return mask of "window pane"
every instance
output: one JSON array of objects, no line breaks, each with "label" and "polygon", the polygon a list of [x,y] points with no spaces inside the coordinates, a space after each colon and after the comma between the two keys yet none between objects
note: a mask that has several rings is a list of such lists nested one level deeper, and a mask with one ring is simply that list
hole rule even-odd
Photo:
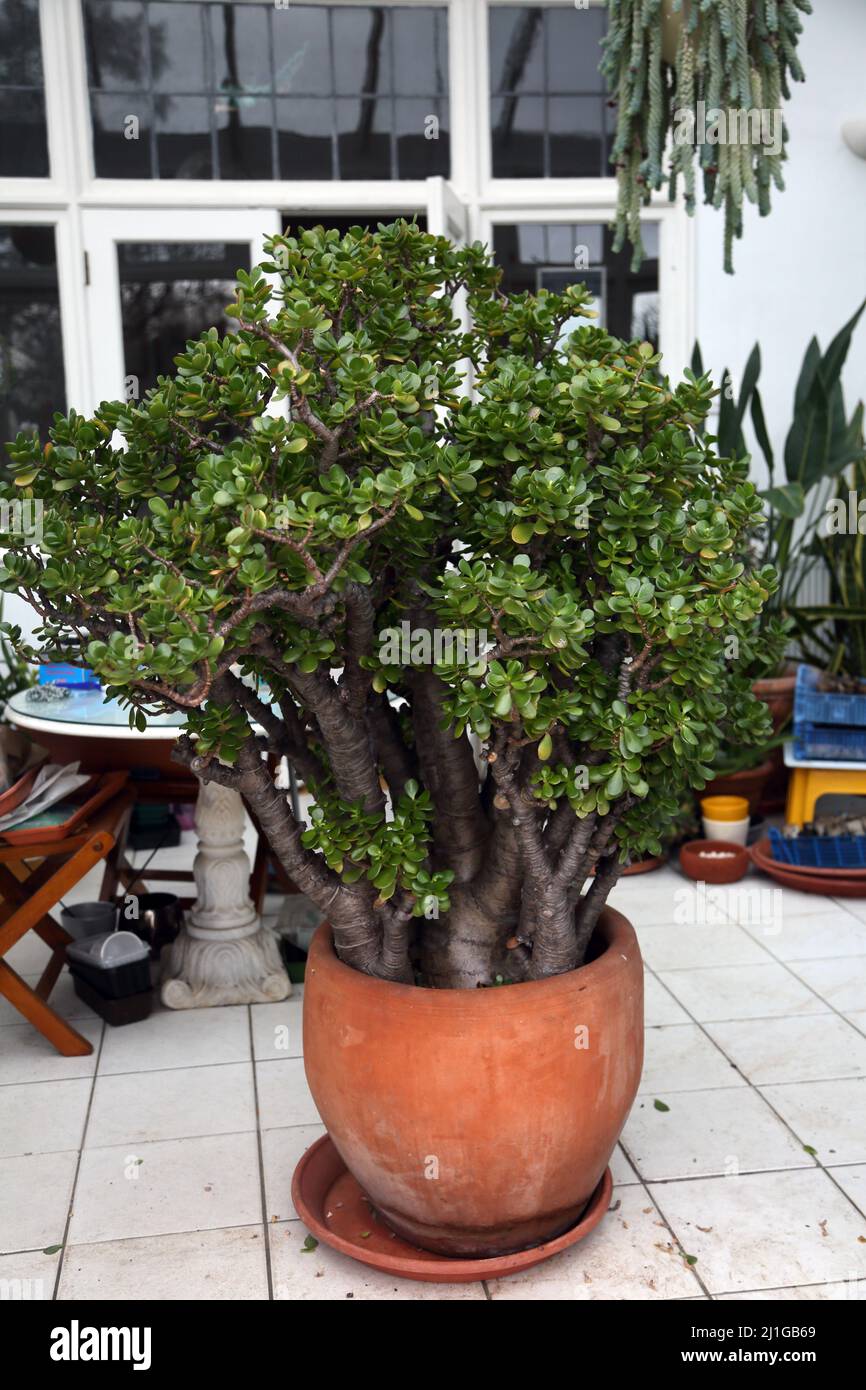
[{"label": "window pane", "polygon": [[19,430],[37,429],[44,436],[55,412],[66,410],[65,389],[54,227],[0,224],[0,441],[13,440]]},{"label": "window pane", "polygon": [[0,177],[46,177],[49,173],[49,166],[39,19],[38,0],[0,0]]},{"label": "window pane", "polygon": [[243,91],[251,94],[269,92],[271,87],[270,39],[267,12],[263,7],[256,5],[226,3],[209,5],[210,36],[214,65],[214,86],[221,91]]},{"label": "window pane", "polygon": [[271,128],[272,124],[272,98],[232,97],[217,99],[216,111],[217,119],[219,164],[222,178],[249,179],[270,179],[273,175]]},{"label": "window pane", "polygon": [[275,11],[273,17],[274,62],[276,91],[284,93],[305,92],[322,96],[331,93],[333,86],[330,57],[329,16],[326,6],[292,5],[286,10]]},{"label": "window pane", "polygon": [[446,175],[450,167],[450,144],[447,126],[447,103],[439,99],[397,99],[394,104],[398,167],[398,177],[405,179],[419,179],[438,174]]},{"label": "window pane", "polygon": [[291,179],[329,179],[333,178],[332,155],[332,141],[329,128],[333,112],[330,98],[305,98],[278,98],[276,102],[280,177]]},{"label": "window pane", "polygon": [[206,90],[205,67],[205,39],[203,25],[202,5],[186,0],[182,4],[151,0],[147,7],[154,87],[158,91],[182,93],[198,93]]},{"label": "window pane", "polygon": [[[643,225],[648,256],[638,273],[631,273],[629,249],[614,255],[610,228],[602,224],[536,223],[494,225],[493,245],[495,262],[503,269],[502,289],[507,293],[534,292],[543,287],[560,293],[570,283],[586,283],[596,296],[600,325],[619,337],[647,339],[658,347],[658,225],[649,218]],[[578,320],[570,326],[577,327],[590,320]]]},{"label": "window pane", "polygon": [[390,14],[385,7],[363,7],[332,7],[333,44],[336,92],[344,94],[386,92],[392,89],[389,36]]},{"label": "window pane", "polygon": [[445,94],[447,90],[447,54],[443,54],[437,43],[439,21],[445,17],[430,8],[414,14],[411,10],[397,8],[392,14],[394,56],[394,91],[399,95],[415,96]]},{"label": "window pane", "polygon": [[544,99],[535,97],[508,97],[494,98],[491,104],[493,155],[493,171],[495,177],[521,177],[542,176],[544,171]]},{"label": "window pane", "polygon": [[0,177],[46,177],[49,173],[49,167],[44,99],[42,91],[6,88],[0,88]]},{"label": "window pane", "polygon": [[377,101],[371,98],[358,98],[353,100],[341,99],[337,101],[337,122],[340,177],[346,179],[387,179],[391,177],[390,101]]},{"label": "window pane", "polygon": [[139,398],[162,375],[174,372],[174,356],[183,351],[187,341],[214,325],[223,332],[231,325],[224,312],[234,295],[234,280],[237,269],[250,269],[250,249],[248,243],[161,243],[139,242],[118,244],[118,254],[124,346],[125,375],[135,377]]},{"label": "window pane", "polygon": [[[97,176],[212,179],[330,178],[419,178],[450,171],[450,145],[447,128],[448,12],[445,6],[329,5],[293,4],[276,9],[272,0],[84,0],[95,164]],[[128,114],[140,117],[141,133],[137,149],[124,149]]]},{"label": "window pane", "polygon": [[85,37],[91,86],[108,90],[143,90],[148,86],[144,10],[140,0],[85,0],[84,11]]},{"label": "window pane", "polygon": [[0,85],[42,87],[43,81],[38,6],[38,0],[0,0]]},{"label": "window pane", "polygon": [[605,30],[605,11],[601,6],[584,10],[560,8],[548,9],[545,22],[547,51],[547,75],[548,89],[553,92],[571,93],[578,92],[601,92],[605,90],[605,84],[598,70],[601,54],[601,40]]},{"label": "window pane", "polygon": [[159,178],[206,179],[213,177],[212,152],[210,130],[211,98],[192,96],[157,96],[155,115],[156,139]]},{"label": "window pane", "polygon": [[544,59],[542,25],[543,15],[541,7],[492,6],[489,12],[490,60],[491,92],[528,91],[539,92],[544,90]]},{"label": "window pane", "polygon": [[493,175],[499,177],[596,177],[611,173],[606,163],[607,149],[604,82],[598,71],[607,12],[601,7],[582,9],[561,5],[515,7],[493,4],[489,10],[492,153]]},{"label": "window pane", "polygon": [[96,166],[101,176],[117,178],[145,178],[151,175],[151,145],[150,138],[152,122],[151,101],[148,95],[129,93],[122,95],[93,94],[91,102],[94,139],[94,153]]},{"label": "window pane", "polygon": [[602,99],[598,97],[550,97],[548,106],[550,138],[550,175],[554,177],[600,177],[606,172],[603,166],[603,114]]}]

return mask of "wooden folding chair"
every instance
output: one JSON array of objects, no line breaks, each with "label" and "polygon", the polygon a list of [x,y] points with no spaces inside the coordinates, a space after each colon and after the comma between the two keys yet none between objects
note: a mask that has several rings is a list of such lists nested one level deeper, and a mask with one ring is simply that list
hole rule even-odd
[{"label": "wooden folding chair", "polygon": [[[0,992],[63,1056],[86,1055],[92,1052],[92,1045],[48,1005],[47,1000],[65,962],[65,947],[73,938],[47,913],[100,861],[106,862],[99,899],[110,900],[115,896],[135,793],[125,785],[65,839],[40,841],[19,845],[0,845],[0,971]],[[51,948],[51,956],[34,991],[2,957],[31,929]]]}]

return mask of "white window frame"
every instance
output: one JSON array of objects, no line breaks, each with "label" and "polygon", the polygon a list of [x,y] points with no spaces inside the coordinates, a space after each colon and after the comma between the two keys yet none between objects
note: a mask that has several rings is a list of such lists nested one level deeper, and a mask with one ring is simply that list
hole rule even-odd
[{"label": "white window frame", "polygon": [[[437,195],[428,180],[359,181],[125,180],[96,178],[94,174],[82,7],[78,0],[40,0],[50,169],[47,179],[0,179],[0,220],[51,221],[56,228],[68,404],[76,407],[99,396],[91,368],[92,346],[88,346],[83,221],[88,209],[117,210],[117,217],[163,208],[196,212],[259,208],[289,214],[430,213]],[[443,0],[449,14],[450,189],[465,208],[470,238],[489,242],[494,222],[611,220],[616,206],[616,179],[493,179],[489,122],[488,3],[521,4],[526,0]],[[682,206],[656,194],[644,216],[661,224],[659,275],[661,344],[667,370],[675,375],[687,364],[695,334],[694,225]],[[197,237],[216,240],[218,218],[211,229],[199,218]],[[427,4],[437,0],[376,0],[381,4]],[[571,8],[575,0],[541,0]],[[325,3],[352,4],[358,0],[321,0]]]}]

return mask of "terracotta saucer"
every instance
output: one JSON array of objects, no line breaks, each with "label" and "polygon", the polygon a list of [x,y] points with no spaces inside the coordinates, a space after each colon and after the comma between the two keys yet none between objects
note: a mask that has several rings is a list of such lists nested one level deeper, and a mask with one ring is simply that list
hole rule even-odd
[{"label": "terracotta saucer", "polygon": [[306,1150],[295,1169],[292,1184],[292,1199],[302,1221],[313,1235],[336,1250],[379,1271],[423,1282],[470,1282],[499,1277],[527,1269],[580,1241],[595,1228],[610,1205],[612,1182],[610,1168],[606,1170],[579,1222],[565,1233],[545,1243],[520,1252],[486,1258],[449,1257],[421,1250],[388,1229],[347,1169],[328,1135],[324,1135]]},{"label": "terracotta saucer", "polygon": [[855,880],[866,879],[866,867],[848,866],[819,866],[790,864],[774,857],[769,839],[763,838],[750,848],[757,851],[756,862],[763,863],[768,860],[789,872],[799,875],[836,879],[840,877],[847,880]]},{"label": "terracotta saucer", "polygon": [[819,894],[830,897],[849,897],[866,898],[866,879],[844,877],[844,871],[840,871],[839,877],[830,877],[796,871],[763,854],[758,845],[750,847],[754,864],[781,884],[803,892]]}]

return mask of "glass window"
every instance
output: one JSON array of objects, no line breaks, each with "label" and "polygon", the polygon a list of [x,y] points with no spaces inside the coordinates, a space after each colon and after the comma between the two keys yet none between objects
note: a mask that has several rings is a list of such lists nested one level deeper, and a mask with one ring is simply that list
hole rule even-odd
[{"label": "glass window", "polygon": [[38,0],[0,0],[0,177],[45,177],[50,173],[49,166]]},{"label": "glass window", "polygon": [[598,67],[601,57],[600,43],[605,30],[605,10],[599,6],[583,9],[560,6],[489,6],[492,167],[494,177],[596,177],[610,175],[606,113],[607,95]]},{"label": "glass window", "polygon": [[66,409],[55,235],[54,226],[0,224],[0,441],[13,440],[18,432],[37,429],[44,438],[54,413]]},{"label": "glass window", "polygon": [[224,311],[233,299],[237,269],[250,270],[249,243],[206,242],[202,243],[127,242],[118,244],[118,253],[125,370],[131,396],[141,397],[160,375],[174,373],[174,357],[185,349],[186,342],[214,325],[226,332],[231,324]]},{"label": "glass window", "polygon": [[[586,283],[595,293],[599,324],[620,338],[647,340],[658,346],[659,317],[658,286],[659,226],[649,219],[643,223],[643,235],[647,256],[637,274],[630,271],[630,249],[613,254],[611,229],[602,223],[534,223],[494,225],[493,234],[494,259],[503,271],[502,288],[507,294],[547,288],[558,293],[572,283]],[[573,327],[587,320],[577,320]]]},{"label": "glass window", "polygon": [[96,172],[100,177],[231,179],[373,179],[418,178],[449,172],[447,9],[439,6],[319,5],[228,2],[224,0],[83,0],[84,8]]}]

